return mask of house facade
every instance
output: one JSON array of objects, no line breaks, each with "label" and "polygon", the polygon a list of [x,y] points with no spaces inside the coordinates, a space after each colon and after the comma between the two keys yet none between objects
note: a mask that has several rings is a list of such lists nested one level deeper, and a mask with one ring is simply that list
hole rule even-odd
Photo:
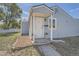
[{"label": "house facade", "polygon": [[51,41],[54,39],[52,38],[59,38],[66,37],[75,36],[79,36],[79,25],[78,27],[79,23],[79,20],[76,20],[61,8],[58,6],[51,7],[51,8],[44,4],[40,5],[34,6],[30,9],[29,22],[29,34],[30,38],[34,41],[32,42],[35,42],[35,40],[40,39],[38,40],[43,39],[47,39]]}]

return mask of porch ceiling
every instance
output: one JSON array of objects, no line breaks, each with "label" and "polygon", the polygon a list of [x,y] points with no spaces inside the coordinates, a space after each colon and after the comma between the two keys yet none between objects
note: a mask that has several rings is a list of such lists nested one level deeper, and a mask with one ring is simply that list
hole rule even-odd
[{"label": "porch ceiling", "polygon": [[47,17],[51,15],[52,14],[47,13],[49,14],[45,13],[47,14],[43,13],[34,13],[31,15],[38,17]]}]

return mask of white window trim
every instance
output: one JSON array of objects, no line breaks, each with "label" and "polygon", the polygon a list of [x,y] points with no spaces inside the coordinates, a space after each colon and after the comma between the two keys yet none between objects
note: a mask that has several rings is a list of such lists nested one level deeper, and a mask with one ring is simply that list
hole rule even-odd
[{"label": "white window trim", "polygon": [[[53,21],[53,19],[55,19],[55,28],[52,29],[55,30],[57,29],[57,19],[55,18],[52,18],[52,23]],[[48,26],[49,24],[49,22],[50,18],[48,18]],[[49,26],[47,27],[50,29]]]},{"label": "white window trim", "polygon": [[55,20],[55,28],[52,29],[55,30],[57,29],[57,22],[56,18],[52,18],[54,19],[51,21]]}]

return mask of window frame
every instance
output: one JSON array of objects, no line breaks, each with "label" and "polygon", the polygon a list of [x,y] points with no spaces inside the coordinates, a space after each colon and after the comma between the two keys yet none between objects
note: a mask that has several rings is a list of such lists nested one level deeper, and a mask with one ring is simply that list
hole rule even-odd
[{"label": "window frame", "polygon": [[[56,18],[52,18],[52,25],[53,30],[56,30],[57,28],[57,22]],[[48,18],[48,27],[50,30],[50,23],[49,23],[51,19],[51,18]],[[55,28],[53,27],[54,23],[53,25],[53,20],[55,20]]]}]

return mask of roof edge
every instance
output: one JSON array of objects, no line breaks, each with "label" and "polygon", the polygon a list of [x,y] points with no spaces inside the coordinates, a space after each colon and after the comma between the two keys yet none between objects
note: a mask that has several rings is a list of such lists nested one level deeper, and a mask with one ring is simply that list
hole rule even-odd
[{"label": "roof edge", "polygon": [[40,6],[43,6],[41,5],[45,6],[51,10],[54,11],[54,10],[50,8],[52,7],[50,7],[45,4],[41,4],[33,6],[32,7],[32,8]]}]

